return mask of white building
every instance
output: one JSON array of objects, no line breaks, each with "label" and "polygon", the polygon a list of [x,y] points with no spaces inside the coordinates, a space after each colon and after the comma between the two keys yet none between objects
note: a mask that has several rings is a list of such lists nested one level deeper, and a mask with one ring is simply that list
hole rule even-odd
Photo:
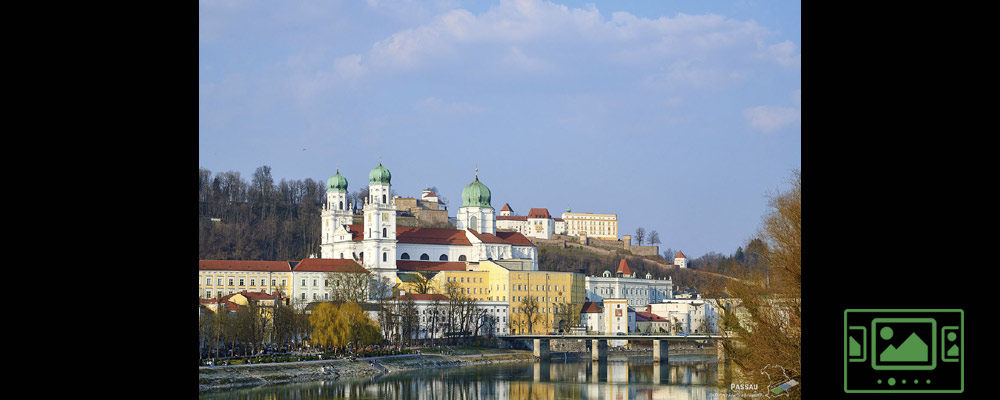
[{"label": "white building", "polygon": [[703,299],[671,299],[660,303],[650,304],[648,308],[651,313],[655,314],[667,319],[672,326],[676,323],[680,323],[681,327],[681,332],[688,333],[694,333],[717,332],[717,325],[719,317],[719,313],[714,304],[710,301]]},{"label": "white building", "polygon": [[605,315],[597,302],[586,301],[581,310],[581,322],[586,328],[587,332],[598,333],[603,332],[605,327],[603,316]]},{"label": "white building", "polygon": [[[448,307],[449,297],[442,294],[407,294],[397,297],[396,301],[413,299],[419,318],[419,330],[415,339],[427,339],[432,338],[442,338],[447,331],[448,317]],[[508,302],[502,301],[476,301],[477,309],[480,319],[477,325],[481,326],[479,334],[486,335],[502,336],[508,334],[509,308]],[[433,324],[436,328],[432,329]]]},{"label": "white building", "polygon": [[679,267],[680,268],[687,268],[687,259],[685,255],[680,251],[678,251],[678,252],[674,259],[673,263]]},{"label": "white building", "polygon": [[562,233],[559,229],[559,226],[563,226],[563,232],[565,223],[561,218],[553,218],[546,208],[531,208],[527,216],[520,216],[514,215],[511,207],[506,202],[500,212],[500,215],[496,217],[498,229],[518,232],[526,236],[534,237],[544,239],[551,239],[552,235]]},{"label": "white building", "polygon": [[635,273],[630,270],[626,260],[622,259],[615,274],[607,271],[600,277],[589,276],[585,278],[586,296],[589,301],[598,302],[603,302],[605,298],[626,298],[628,306],[642,308],[651,303],[658,303],[664,300],[672,298],[672,282],[671,278],[659,279],[654,279],[648,273],[644,279],[636,278]]},{"label": "white building", "polygon": [[[497,232],[490,190],[476,178],[462,190],[463,206],[458,210],[457,229],[396,227],[397,210],[394,199],[390,198],[391,173],[380,164],[369,173],[369,196],[365,200],[363,225],[352,225],[352,210],[346,204],[347,181],[339,172],[328,180],[327,200],[322,213],[321,257],[325,259],[353,259],[382,279],[396,283],[397,260],[433,261],[469,261],[514,259],[531,260],[532,270],[537,270],[537,249],[523,234],[516,232]],[[428,193],[423,196],[425,200],[431,198]]]},{"label": "white building", "polygon": [[568,211],[562,214],[562,218],[565,222],[565,235],[578,236],[585,235],[591,238],[618,240],[618,223],[616,214],[575,213]]},{"label": "white building", "polygon": [[292,276],[289,296],[294,306],[302,308],[314,301],[329,301],[333,299],[335,290],[342,290],[337,286],[348,282],[355,283],[361,279],[342,279],[341,274],[352,274],[365,275],[369,272],[363,268],[356,262],[350,259],[329,259],[307,258],[295,264],[291,274]]}]

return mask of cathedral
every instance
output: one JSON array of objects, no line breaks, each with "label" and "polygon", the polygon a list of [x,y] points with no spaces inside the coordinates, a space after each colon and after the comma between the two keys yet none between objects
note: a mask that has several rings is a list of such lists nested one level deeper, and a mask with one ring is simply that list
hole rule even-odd
[{"label": "cathedral", "polygon": [[353,225],[353,215],[357,213],[347,202],[348,181],[338,172],[327,180],[327,198],[322,210],[321,258],[355,260],[381,280],[397,282],[397,271],[419,271],[448,262],[476,263],[488,260],[516,260],[529,261],[531,270],[538,270],[537,249],[525,236],[517,232],[497,232],[495,211],[491,204],[491,192],[477,177],[462,190],[462,204],[457,213],[456,229],[396,227],[397,208],[394,199],[390,197],[391,173],[381,163],[369,173],[369,194],[363,205],[363,225]]}]

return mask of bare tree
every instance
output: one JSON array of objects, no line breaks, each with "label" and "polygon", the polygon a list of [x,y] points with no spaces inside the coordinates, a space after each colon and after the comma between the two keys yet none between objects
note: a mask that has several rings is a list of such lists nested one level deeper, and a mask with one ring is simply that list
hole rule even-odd
[{"label": "bare tree", "polygon": [[638,227],[635,232],[634,235],[635,241],[636,239],[636,244],[640,246],[644,243],[644,240],[646,236],[646,230],[642,227]]},{"label": "bare tree", "polygon": [[[789,191],[771,196],[769,204],[771,209],[764,217],[760,236],[763,243],[757,246],[764,254],[763,271],[753,271],[748,279],[727,281],[724,289],[718,289],[731,297],[729,304],[716,303],[722,314],[716,325],[723,335],[738,337],[743,345],[734,347],[731,341],[722,341],[727,356],[743,371],[756,371],[768,365],[782,365],[790,378],[798,380],[801,374],[801,173],[795,170],[791,180],[792,186]],[[761,384],[767,384],[764,378],[747,374],[749,380]],[[789,391],[790,398],[799,398],[802,391]]]},{"label": "bare tree", "polygon": [[651,245],[656,245],[661,243],[658,233],[656,230],[652,230],[649,234],[648,243]]},{"label": "bare tree", "polygon": [[516,319],[518,325],[522,327],[523,333],[530,333],[534,332],[535,327],[543,322],[543,317],[539,308],[539,303],[535,297],[531,296],[525,296],[521,302],[517,305],[517,313],[518,317]]}]

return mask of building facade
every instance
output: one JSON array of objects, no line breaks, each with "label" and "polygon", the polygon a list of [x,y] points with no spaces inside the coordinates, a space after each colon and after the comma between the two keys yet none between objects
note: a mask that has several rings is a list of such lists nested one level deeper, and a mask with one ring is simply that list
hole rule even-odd
[{"label": "building facade", "polygon": [[584,235],[588,237],[593,238],[616,240],[618,239],[618,223],[616,214],[577,213],[569,212],[569,210],[562,214],[562,218],[565,222],[565,226],[566,235],[575,236],[580,236]]},{"label": "building facade", "polygon": [[560,218],[553,218],[546,208],[531,208],[527,216],[518,216],[513,214],[513,209],[506,203],[501,210],[500,215],[496,217],[497,223],[497,229],[518,232],[526,236],[544,239],[551,239],[552,235],[564,233],[565,222]]},{"label": "building facade", "polygon": [[666,319],[672,327],[671,333],[695,333],[718,332],[718,326],[719,314],[714,304],[703,299],[673,299],[655,304],[650,304],[648,308],[650,312]]},{"label": "building facade", "polygon": [[629,306],[642,308],[649,304],[658,303],[664,300],[672,298],[672,282],[670,278],[655,279],[649,274],[643,279],[637,278],[628,265],[626,260],[622,259],[617,270],[613,275],[610,271],[605,271],[601,277],[587,276],[585,280],[587,301],[603,302],[605,298],[625,298]]}]

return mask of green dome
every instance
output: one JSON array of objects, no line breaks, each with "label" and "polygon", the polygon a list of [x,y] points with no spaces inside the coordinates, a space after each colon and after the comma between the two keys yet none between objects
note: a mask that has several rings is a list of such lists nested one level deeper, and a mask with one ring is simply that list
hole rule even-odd
[{"label": "green dome", "polygon": [[391,175],[389,171],[384,167],[380,163],[377,167],[372,170],[369,175],[370,184],[378,184],[389,185],[391,180]]},{"label": "green dome", "polygon": [[462,192],[463,207],[491,207],[491,193],[487,186],[480,182],[476,176],[476,180],[465,187]]},{"label": "green dome", "polygon": [[327,191],[333,191],[346,192],[348,187],[348,183],[345,177],[339,174],[339,168],[336,174],[328,179],[327,184]]}]

